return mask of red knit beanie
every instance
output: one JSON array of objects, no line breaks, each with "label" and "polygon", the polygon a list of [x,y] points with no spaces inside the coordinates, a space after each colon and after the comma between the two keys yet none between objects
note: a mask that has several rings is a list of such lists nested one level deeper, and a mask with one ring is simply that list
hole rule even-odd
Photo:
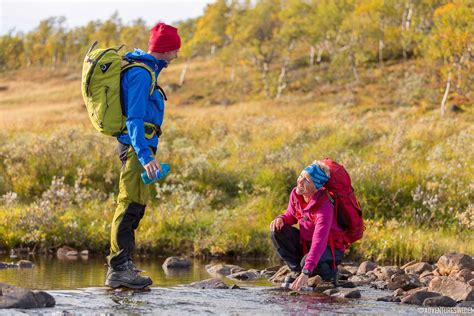
[{"label": "red knit beanie", "polygon": [[181,45],[181,41],[178,32],[177,28],[171,26],[164,23],[159,23],[154,27],[150,30],[149,51],[163,53],[179,49]]}]

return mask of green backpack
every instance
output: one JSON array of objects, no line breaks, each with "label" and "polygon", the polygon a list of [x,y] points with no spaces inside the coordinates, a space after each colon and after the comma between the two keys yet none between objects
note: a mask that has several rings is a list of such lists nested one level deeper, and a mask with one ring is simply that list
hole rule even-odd
[{"label": "green backpack", "polygon": [[126,59],[118,52],[123,46],[100,49],[93,49],[97,44],[96,40],[88,50],[84,60],[82,74],[82,83],[81,88],[84,101],[91,121],[96,130],[106,135],[113,136],[118,136],[126,132],[126,118],[123,113],[121,98],[121,78],[124,71],[133,67],[141,67],[145,69],[149,72],[152,79],[152,83],[150,89],[150,97],[155,88],[156,79],[153,71],[146,65],[141,63]]}]

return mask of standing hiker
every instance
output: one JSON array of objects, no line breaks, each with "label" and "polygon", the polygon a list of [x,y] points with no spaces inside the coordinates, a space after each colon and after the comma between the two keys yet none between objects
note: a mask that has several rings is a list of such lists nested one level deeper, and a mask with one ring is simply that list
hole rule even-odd
[{"label": "standing hiker", "polygon": [[145,170],[149,178],[155,178],[157,171],[161,169],[157,156],[158,138],[161,133],[161,127],[164,115],[164,103],[166,96],[159,86],[154,86],[162,69],[167,67],[170,62],[177,57],[181,42],[177,29],[163,23],[159,23],[151,29],[148,52],[137,49],[126,54],[125,59],[132,63],[140,63],[146,65],[149,70],[142,67],[132,67],[122,72],[121,93],[123,113],[126,118],[126,131],[117,137],[119,157],[122,163],[119,185],[118,203],[111,226],[110,254],[107,258],[108,268],[105,284],[114,288],[122,286],[132,288],[143,288],[152,284],[151,278],[140,275],[141,270],[133,264],[132,257],[135,241],[135,232],[144,214],[146,205],[150,197],[153,186],[144,184],[139,175]]}]

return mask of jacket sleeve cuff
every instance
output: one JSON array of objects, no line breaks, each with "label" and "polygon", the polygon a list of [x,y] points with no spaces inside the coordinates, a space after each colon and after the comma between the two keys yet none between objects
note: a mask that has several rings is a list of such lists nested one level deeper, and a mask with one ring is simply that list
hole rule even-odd
[{"label": "jacket sleeve cuff", "polygon": [[139,156],[138,154],[138,159],[142,166],[144,166],[153,160],[154,160],[153,155],[152,157],[151,152],[149,148],[145,148],[147,149],[141,151],[140,154]]}]

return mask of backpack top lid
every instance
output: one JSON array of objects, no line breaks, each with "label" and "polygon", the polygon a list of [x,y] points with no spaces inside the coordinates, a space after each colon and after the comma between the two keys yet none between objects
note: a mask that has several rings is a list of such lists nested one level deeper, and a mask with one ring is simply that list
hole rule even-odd
[{"label": "backpack top lid", "polygon": [[343,166],[337,163],[328,157],[321,161],[326,165],[327,165],[330,171],[330,177],[328,181],[324,187],[331,192],[336,193],[340,195],[350,194],[354,191],[351,183],[351,179],[348,173]]}]

